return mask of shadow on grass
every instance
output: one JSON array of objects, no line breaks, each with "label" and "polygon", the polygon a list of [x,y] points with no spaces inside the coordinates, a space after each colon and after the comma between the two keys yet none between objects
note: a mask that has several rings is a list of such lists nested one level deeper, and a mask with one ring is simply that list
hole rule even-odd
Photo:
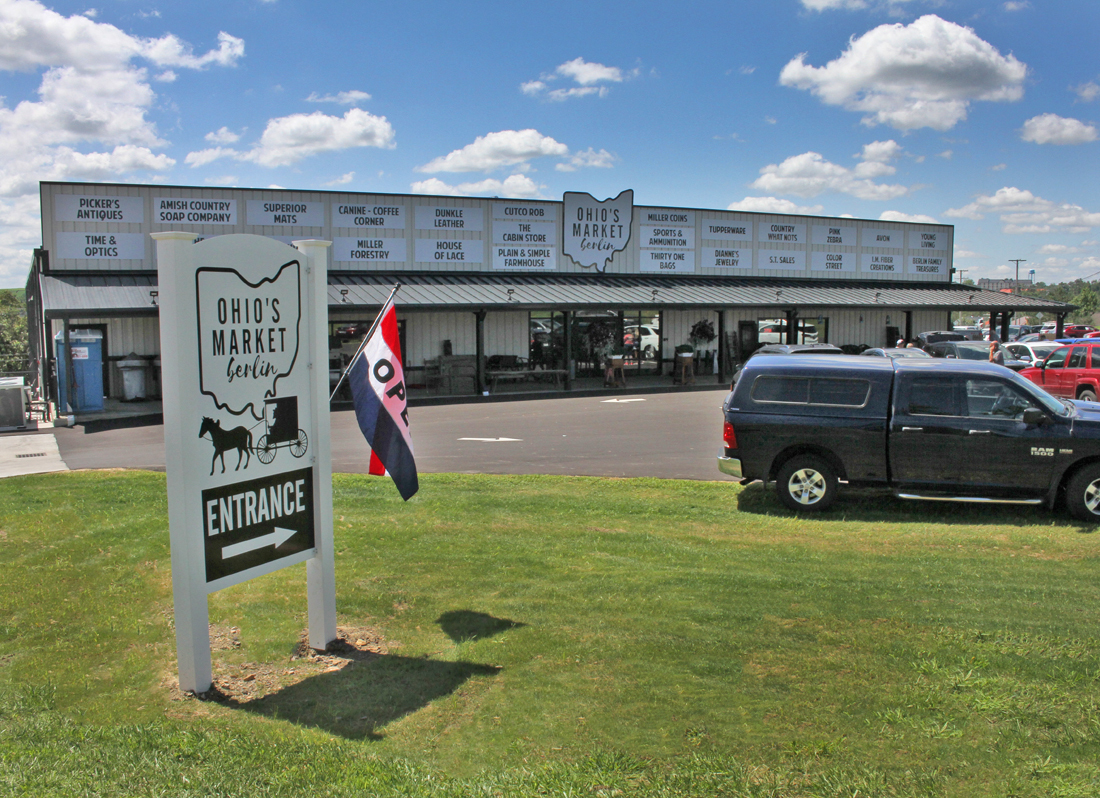
[{"label": "shadow on grass", "polygon": [[436,621],[440,626],[443,632],[456,643],[462,643],[489,638],[511,629],[522,627],[526,624],[510,620],[497,618],[487,614],[470,610],[456,610],[443,613]]},{"label": "shadow on grass", "polygon": [[385,736],[379,731],[391,723],[424,708],[431,702],[454,692],[470,679],[479,676],[495,676],[501,669],[496,666],[464,662],[452,662],[362,652],[363,656],[352,657],[342,668],[318,674],[259,699],[245,703],[227,702],[249,712],[323,730],[353,740],[381,740]]},{"label": "shadow on grass", "polygon": [[1042,506],[983,504],[956,502],[905,500],[897,498],[891,490],[879,488],[842,488],[833,507],[818,513],[796,513],[786,508],[779,500],[773,487],[765,488],[762,483],[753,483],[743,488],[738,495],[738,510],[751,514],[807,518],[823,522],[845,521],[990,526],[1058,525],[1083,535],[1097,532],[1097,526],[1074,521],[1061,507],[1053,512]]}]

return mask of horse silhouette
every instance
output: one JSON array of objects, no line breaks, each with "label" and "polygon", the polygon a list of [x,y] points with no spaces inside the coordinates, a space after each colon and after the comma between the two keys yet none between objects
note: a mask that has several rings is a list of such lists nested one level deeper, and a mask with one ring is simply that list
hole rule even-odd
[{"label": "horse silhouette", "polygon": [[213,475],[216,461],[221,456],[222,473],[225,473],[224,452],[235,448],[238,452],[238,462],[235,470],[240,470],[242,458],[245,458],[244,463],[247,469],[252,449],[252,432],[243,425],[227,431],[221,428],[220,422],[209,417],[203,417],[199,435],[200,439],[209,433],[215,450],[211,466],[211,475]]}]

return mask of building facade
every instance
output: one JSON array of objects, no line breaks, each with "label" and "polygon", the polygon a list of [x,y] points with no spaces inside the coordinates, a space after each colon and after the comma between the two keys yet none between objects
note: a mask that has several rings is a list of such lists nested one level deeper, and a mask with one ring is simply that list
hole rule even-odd
[{"label": "building facade", "polygon": [[776,341],[881,346],[949,325],[951,310],[981,311],[1003,326],[1015,312],[1066,313],[1068,306],[952,284],[953,226],[634,204],[630,190],[605,200],[570,191],[559,201],[93,183],[41,183],[42,247],[36,251],[28,286],[33,346],[45,392],[56,401],[57,360],[72,358],[72,330],[102,333],[104,390],[109,397],[122,395],[122,374],[117,364],[135,356],[155,364],[160,351],[154,232],[182,230],[201,238],[246,232],[290,242],[306,239],[329,240],[330,326],[335,359],[346,355],[396,282],[404,359],[411,386],[438,394],[482,393],[491,386],[494,368],[520,365],[560,373],[566,389],[576,380],[600,375],[608,352],[623,354],[628,369],[640,374],[669,374],[677,346],[692,345],[718,378],[761,343]]}]

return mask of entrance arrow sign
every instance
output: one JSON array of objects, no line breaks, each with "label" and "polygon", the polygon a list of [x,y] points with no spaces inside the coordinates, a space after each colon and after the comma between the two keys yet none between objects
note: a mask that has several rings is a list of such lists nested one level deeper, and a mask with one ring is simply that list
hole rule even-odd
[{"label": "entrance arrow sign", "polygon": [[228,559],[246,553],[270,546],[277,548],[295,534],[296,530],[275,527],[273,532],[234,544],[222,548],[222,559]]}]

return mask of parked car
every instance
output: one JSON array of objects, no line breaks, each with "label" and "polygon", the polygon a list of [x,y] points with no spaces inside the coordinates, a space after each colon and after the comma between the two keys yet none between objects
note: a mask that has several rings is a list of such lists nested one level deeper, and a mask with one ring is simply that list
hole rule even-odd
[{"label": "parked car", "polygon": [[[766,344],[754,351],[746,361],[746,363],[758,356],[771,355],[845,355],[844,351],[832,344]],[[731,386],[736,383],[745,364],[740,364],[734,371]]]},{"label": "parked car", "polygon": [[[990,347],[988,343],[975,341],[946,341],[931,344],[925,349],[933,358],[945,358],[976,361],[989,361],[989,351]],[[1015,371],[1020,371],[1030,366],[1031,361],[1022,361],[1006,354],[1003,365]]]},{"label": "parked car", "polygon": [[960,341],[967,340],[964,334],[951,331],[928,331],[917,334],[917,338],[922,347],[935,343],[943,341]]},{"label": "parked car", "polygon": [[1084,401],[1095,402],[1100,394],[1100,341],[1091,342],[1083,338],[1081,343],[1059,346],[1037,365],[1024,369],[1020,374],[1054,395]]},{"label": "parked car", "polygon": [[889,357],[893,358],[930,357],[928,353],[918,348],[872,348],[861,352],[861,356]]},{"label": "parked car", "polygon": [[723,405],[723,451],[717,459],[718,470],[745,483],[757,480],[775,484],[782,503],[796,511],[822,511],[832,504],[839,491],[862,486],[887,488],[903,499],[1054,505],[1063,496],[1069,513],[1086,522],[1100,523],[1100,405],[1057,399],[1018,375],[989,363],[829,356],[809,358],[753,357]]},{"label": "parked car", "polygon": [[[1023,334],[1021,326],[1016,325],[1010,325],[1008,335],[1006,341],[1016,341]],[[981,337],[981,339],[987,341],[991,340],[991,333],[987,328]],[[1001,341],[1000,327],[993,329],[997,339]]]},{"label": "parked car", "polygon": [[1036,365],[1061,345],[1055,342],[1038,341],[1028,342],[1017,341],[1004,347],[1016,360],[1026,360],[1032,365]]},{"label": "parked car", "polygon": [[1080,338],[1089,333],[1099,332],[1096,327],[1089,325],[1078,324],[1074,325],[1068,325],[1063,328],[1063,337],[1070,338]]}]

